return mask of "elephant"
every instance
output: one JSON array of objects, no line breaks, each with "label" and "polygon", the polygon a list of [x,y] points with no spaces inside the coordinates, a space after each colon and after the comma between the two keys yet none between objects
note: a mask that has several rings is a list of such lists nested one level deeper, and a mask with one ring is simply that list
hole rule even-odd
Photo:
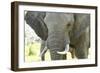
[{"label": "elephant", "polygon": [[[43,15],[41,14],[40,13],[42,13],[46,15],[41,17],[43,19],[39,22],[43,22],[41,23],[36,23],[36,24],[38,27],[39,28],[35,27],[33,28],[40,37],[42,40],[40,55],[43,61],[44,60],[45,60],[44,56],[46,51],[49,49],[50,51],[51,60],[64,60],[66,59],[66,55],[67,53],[70,49],[70,47],[73,48],[75,55],[78,59],[83,59],[88,58],[88,50],[90,46],[90,16],[89,14],[79,13],[63,13],[57,12],[59,13],[55,12],[46,12],[46,13],[41,12],[37,15]],[[34,20],[30,18],[34,18],[34,13],[35,15],[34,11],[30,13],[29,12],[27,12],[26,16],[25,16],[26,18],[30,15],[31,16],[27,19],[26,19],[25,19],[28,24],[31,25],[31,27],[34,26],[35,21],[34,23],[28,23],[28,21],[29,20],[30,20],[29,22],[33,22]],[[41,32],[40,31],[38,32],[36,31],[41,30]],[[28,13],[29,13],[29,15],[27,15]],[[40,35],[42,33],[41,37]],[[38,19],[40,19],[39,17]]]}]

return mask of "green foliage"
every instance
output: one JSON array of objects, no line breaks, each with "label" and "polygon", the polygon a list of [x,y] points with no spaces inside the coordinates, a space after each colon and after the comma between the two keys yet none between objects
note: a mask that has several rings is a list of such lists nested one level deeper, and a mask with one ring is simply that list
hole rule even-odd
[{"label": "green foliage", "polygon": [[[41,43],[33,42],[35,43],[30,43],[26,45],[25,46],[25,62],[30,62],[37,61],[41,61],[41,59],[39,55],[40,55],[40,51]],[[45,57],[47,61],[48,60],[49,62],[50,58],[50,55],[48,50]]]}]

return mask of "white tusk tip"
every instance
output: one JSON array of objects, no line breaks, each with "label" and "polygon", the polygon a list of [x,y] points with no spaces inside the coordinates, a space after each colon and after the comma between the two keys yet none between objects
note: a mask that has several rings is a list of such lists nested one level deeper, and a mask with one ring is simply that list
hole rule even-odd
[{"label": "white tusk tip", "polygon": [[67,54],[67,52],[65,51],[61,51],[63,52],[56,52],[59,54]]}]

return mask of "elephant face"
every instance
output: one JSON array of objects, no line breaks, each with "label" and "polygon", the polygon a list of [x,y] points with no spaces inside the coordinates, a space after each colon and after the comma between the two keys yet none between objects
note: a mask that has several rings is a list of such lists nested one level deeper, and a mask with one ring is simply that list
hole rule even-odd
[{"label": "elephant face", "polygon": [[[77,14],[71,13],[62,13],[46,12],[47,13],[43,12],[35,12],[31,11],[33,12],[27,12],[26,17],[25,15],[25,19],[27,23],[28,24],[33,28],[38,36],[44,41],[42,48],[43,49],[44,49],[46,45],[47,47],[50,51],[52,61],[53,60],[59,60],[66,59],[65,54],[66,54],[66,50],[67,52],[71,46],[69,46],[69,44],[73,46],[74,49],[75,47],[75,54],[77,58],[87,58],[88,54],[87,55],[89,43],[90,41],[89,42],[90,26],[90,15],[88,14],[84,14],[80,13],[82,14],[76,13]],[[46,52],[46,49],[45,50]],[[43,54],[43,51],[42,52]]]},{"label": "elephant face", "polygon": [[73,27],[74,19],[74,15],[69,13],[46,13],[46,17],[45,17],[44,21],[46,24],[48,29],[48,33],[47,44],[48,48],[51,48],[49,49],[55,53],[61,54],[65,54],[67,52],[64,52],[69,50],[69,46],[70,42],[69,33]]}]

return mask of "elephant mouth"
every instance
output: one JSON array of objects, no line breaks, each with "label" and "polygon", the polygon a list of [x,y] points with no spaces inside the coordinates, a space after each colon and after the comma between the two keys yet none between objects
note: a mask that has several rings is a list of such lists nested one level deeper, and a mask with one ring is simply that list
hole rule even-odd
[{"label": "elephant mouth", "polygon": [[57,51],[58,54],[67,54],[67,53],[69,50],[69,44],[67,44],[64,51]]}]

